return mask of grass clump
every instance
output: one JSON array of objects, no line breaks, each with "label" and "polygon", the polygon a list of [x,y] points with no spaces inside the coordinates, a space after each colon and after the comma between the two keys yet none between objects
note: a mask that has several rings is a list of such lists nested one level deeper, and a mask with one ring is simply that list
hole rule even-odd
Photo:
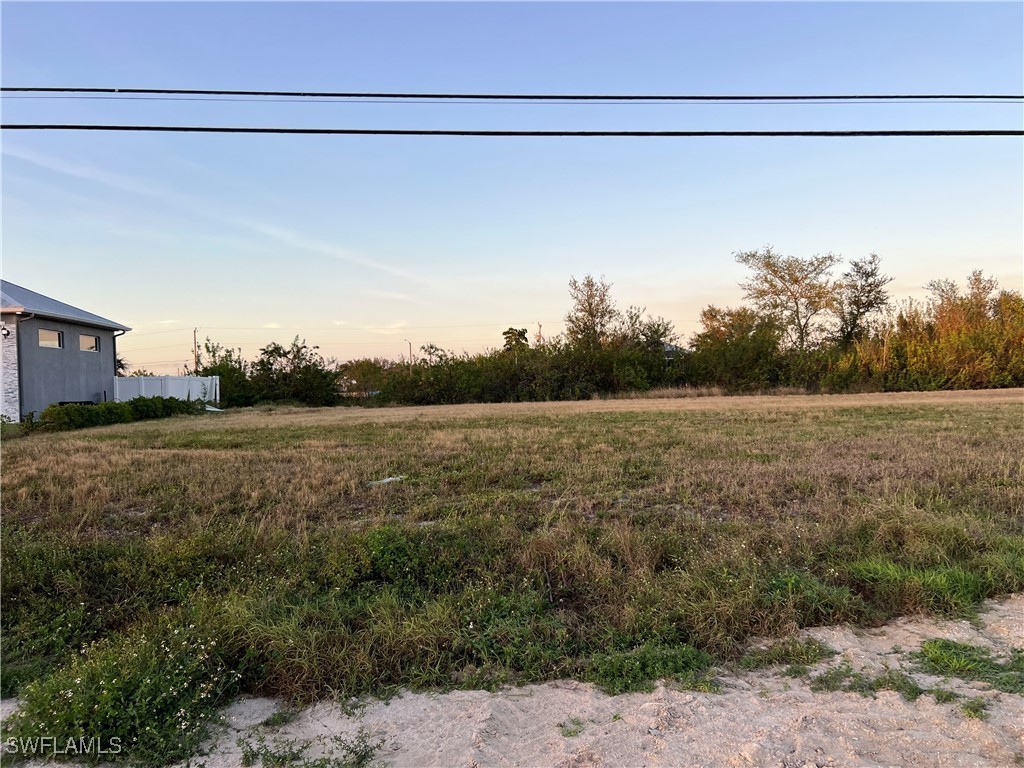
[{"label": "grass clump", "polygon": [[311,740],[285,739],[275,740],[274,744],[268,744],[266,737],[262,735],[257,736],[254,743],[248,742],[243,739],[238,739],[237,744],[241,751],[241,765],[245,768],[256,766],[263,768],[282,768],[295,765],[301,760],[305,759],[307,751],[312,744]]},{"label": "grass clump", "polygon": [[975,697],[964,701],[961,705],[961,710],[966,717],[974,719],[986,719],[988,703],[983,697]]},{"label": "grass clump", "polygon": [[664,678],[673,679],[685,687],[691,687],[701,690],[713,688],[714,684],[707,674],[714,661],[710,655],[685,644],[673,646],[648,643],[632,650],[606,654],[594,654],[587,678],[612,695],[626,692],[654,690],[653,681]]},{"label": "grass clump", "polygon": [[920,651],[914,655],[923,670],[931,674],[971,681],[984,682],[1003,692],[1020,694],[1024,693],[1024,651],[1017,649],[1012,650],[1009,660],[999,661],[988,648],[973,646],[946,639],[932,639],[923,643]]},{"label": "grass clump", "polygon": [[878,676],[873,676],[853,670],[849,662],[844,662],[810,679],[810,689],[815,692],[834,692],[839,691],[854,692],[867,697],[873,697],[882,690],[889,690],[897,692],[907,701],[913,701],[927,692],[910,677],[902,672],[888,669]]},{"label": "grass clump", "polygon": [[261,768],[369,768],[375,764],[374,757],[385,743],[384,739],[372,740],[369,732],[361,727],[356,736],[351,739],[338,735],[328,738],[319,737],[316,741],[320,745],[322,754],[318,757],[310,757],[307,753],[314,744],[314,740],[279,739],[270,744],[264,735],[258,735],[254,743],[239,739],[237,743],[241,751],[241,765],[247,768],[254,766]]},{"label": "grass clump", "polygon": [[811,692],[834,692],[845,690],[845,686],[850,679],[853,673],[852,667],[849,663],[845,661],[811,678],[810,685]]},{"label": "grass clump", "polygon": [[767,647],[754,649],[743,656],[739,662],[740,669],[755,670],[784,664],[803,672],[808,667],[836,654],[835,650],[813,638],[800,639],[796,637],[790,637],[771,644]]},{"label": "grass clump", "polygon": [[873,603],[882,607],[914,607],[920,611],[949,616],[963,616],[990,594],[992,585],[984,573],[956,564],[942,564],[924,568],[898,563],[885,556],[875,556],[850,564],[849,571],[851,579],[870,595]]},{"label": "grass clump", "polygon": [[584,721],[577,717],[572,717],[565,721],[558,723],[561,735],[565,738],[572,738],[581,735],[586,728]]},{"label": "grass clump", "polygon": [[296,708],[289,707],[285,707],[264,719],[260,724],[261,728],[272,729],[277,729],[293,722],[297,719],[299,712]]},{"label": "grass clump", "polygon": [[848,690],[854,691],[866,696],[873,696],[884,689],[899,693],[907,701],[914,701],[927,692],[912,678],[907,674],[894,670],[887,670],[880,675],[873,677],[856,672],[851,678]]}]

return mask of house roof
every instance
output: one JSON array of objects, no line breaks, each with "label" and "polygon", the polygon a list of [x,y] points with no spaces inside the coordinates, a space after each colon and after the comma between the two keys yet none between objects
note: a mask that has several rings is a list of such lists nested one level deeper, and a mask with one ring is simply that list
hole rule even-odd
[{"label": "house roof", "polygon": [[0,280],[0,308],[4,312],[11,312],[32,314],[47,318],[107,329],[114,330],[129,331],[131,328],[17,285],[5,280]]}]

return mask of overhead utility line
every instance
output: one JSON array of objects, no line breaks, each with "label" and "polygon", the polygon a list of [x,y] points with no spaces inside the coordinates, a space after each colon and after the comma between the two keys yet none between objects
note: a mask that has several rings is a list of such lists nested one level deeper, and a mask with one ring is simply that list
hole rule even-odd
[{"label": "overhead utility line", "polygon": [[620,95],[568,94],[421,93],[282,91],[133,88],[52,87],[1,87],[0,91],[7,93],[49,93],[226,96],[373,99],[417,99],[558,101],[803,101],[908,100],[917,101],[940,100],[1024,100],[1024,95],[988,94],[928,94],[810,95]]},{"label": "overhead utility line", "polygon": [[90,124],[1,124],[0,129],[5,130],[152,132],[258,134],[426,136],[503,137],[833,137],[873,137],[980,136],[1024,136],[1024,130],[826,130],[780,131],[618,131],[491,130],[377,129],[194,126],[114,125]]},{"label": "overhead utility line", "polygon": [[144,102],[152,101],[167,102],[248,103],[353,104],[465,105],[510,106],[529,104],[587,106],[777,106],[809,106],[840,105],[844,106],[906,104],[939,106],[957,104],[995,104],[1007,106],[1020,106],[1014,100],[948,99],[921,101],[895,99],[879,101],[865,99],[853,101],[794,101],[790,100],[765,102],[747,101],[704,101],[674,102],[633,100],[624,102],[602,101],[548,101],[538,102],[517,100],[513,99],[487,102],[455,99],[443,100],[419,99],[415,100],[380,98],[322,98],[314,100],[284,97],[165,96],[121,95],[56,94],[9,95],[2,98],[26,100],[67,100],[71,101],[88,100]]}]

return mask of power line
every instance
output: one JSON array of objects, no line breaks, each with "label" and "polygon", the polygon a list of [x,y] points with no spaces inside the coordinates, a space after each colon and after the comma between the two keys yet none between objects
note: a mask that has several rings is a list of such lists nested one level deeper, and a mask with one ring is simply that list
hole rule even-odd
[{"label": "power line", "polygon": [[[521,105],[539,102],[512,99],[488,102],[469,99],[446,99],[352,98],[323,98],[312,101],[305,98],[282,97],[209,97],[125,95],[44,94],[40,95],[9,95],[2,98],[28,100],[90,100],[243,103],[296,103],[395,104],[399,103],[424,104],[480,105],[485,103],[503,105]],[[1015,99],[973,97],[969,98],[941,97],[934,100],[893,99],[875,100],[859,97],[855,100],[773,100],[768,102],[756,101],[672,101],[635,99],[623,102],[593,100],[579,101],[544,100],[541,104],[549,105],[642,106],[690,105],[695,106],[741,106],[792,105],[796,106],[882,104],[909,104],[932,105],[955,104],[999,104],[1018,106]]]},{"label": "power line", "polygon": [[[396,328],[392,326],[308,327],[290,327],[268,328],[261,326],[234,326],[230,327],[200,326],[200,330],[209,331],[260,331],[266,333],[278,331],[294,331],[306,333],[315,332],[382,332],[405,333],[409,331],[462,329],[467,328],[500,328],[506,325],[507,321],[502,322],[466,324],[415,326],[403,326]],[[133,332],[130,337],[126,337],[122,342],[126,344],[140,337],[169,333],[183,333],[189,331],[186,327],[153,331]],[[358,342],[344,341],[329,342],[333,344],[375,344],[387,341],[388,334],[382,334],[380,340]],[[148,350],[178,347],[180,343],[161,347],[144,348]],[[562,321],[540,321],[546,324],[556,325]],[[248,344],[257,342],[243,342]]]},{"label": "power line", "polygon": [[[201,326],[201,330],[249,330],[272,331],[389,331],[396,333],[403,333],[410,330],[426,330],[460,328],[476,328],[499,327],[506,324],[505,322],[447,325],[409,326],[405,325],[399,327],[391,326],[337,327],[279,327],[269,328],[262,326],[223,327],[209,326]],[[545,322],[556,322],[554,321],[541,321]]]},{"label": "power line", "polygon": [[393,129],[307,128],[204,126],[109,125],[96,124],[1,124],[0,130],[83,131],[203,133],[320,135],[454,136],[473,137],[826,137],[831,138],[854,137],[996,136],[1024,136],[1024,130],[945,130],[811,130],[777,131],[578,131],[530,130]]},{"label": "power line", "polygon": [[367,99],[404,99],[560,101],[801,101],[908,100],[921,101],[951,99],[966,100],[1024,100],[1024,95],[988,94],[906,94],[832,95],[625,95],[555,94],[427,93],[359,92],[276,91],[195,89],[60,87],[1,87],[0,91],[7,93],[68,93],[164,95],[283,97]]},{"label": "power line", "polygon": [[[385,339],[378,341],[344,342],[337,342],[326,345],[332,348],[346,349],[352,346],[388,346],[390,342],[405,346],[405,340]],[[119,351],[127,355],[135,355],[142,352],[160,350],[177,347],[181,347],[183,358],[191,357],[187,344],[173,345],[166,347],[133,348],[129,344],[119,345]],[[462,345],[474,343],[489,343],[496,344],[500,341],[492,337],[481,339],[425,339],[426,343],[438,345]],[[247,346],[260,345],[260,342],[225,342],[225,344],[231,344],[233,349]],[[325,345],[317,344],[318,349],[323,349]],[[151,361],[155,362],[181,362],[179,361]]]}]

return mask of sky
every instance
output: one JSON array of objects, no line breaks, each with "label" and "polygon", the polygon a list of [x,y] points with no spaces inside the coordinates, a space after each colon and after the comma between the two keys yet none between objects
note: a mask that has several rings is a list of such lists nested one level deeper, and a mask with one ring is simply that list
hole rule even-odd
[{"label": "sky", "polygon": [[[604,275],[619,306],[639,305],[672,321],[684,342],[696,330],[702,306],[742,304],[745,273],[733,254],[765,247],[800,257],[832,251],[847,260],[878,253],[895,297],[924,297],[927,281],[985,270],[1007,288],[1024,289],[1024,141],[1019,137],[848,138],[529,138],[225,135],[4,131],[2,137],[2,275],[10,281],[133,327],[117,346],[131,366],[175,374],[192,356],[193,332],[254,358],[262,346],[299,336],[339,361],[376,355],[396,359],[429,343],[461,353],[502,346],[501,331],[512,326],[551,336],[563,330],[570,276]],[[0,7],[3,86],[188,88],[242,90],[603,94],[805,94],[1024,93],[1024,3],[333,3],[4,2]],[[4,123],[107,123],[305,127],[589,130],[1022,129],[1024,108],[1017,104],[491,104],[13,98],[3,95]]]}]

